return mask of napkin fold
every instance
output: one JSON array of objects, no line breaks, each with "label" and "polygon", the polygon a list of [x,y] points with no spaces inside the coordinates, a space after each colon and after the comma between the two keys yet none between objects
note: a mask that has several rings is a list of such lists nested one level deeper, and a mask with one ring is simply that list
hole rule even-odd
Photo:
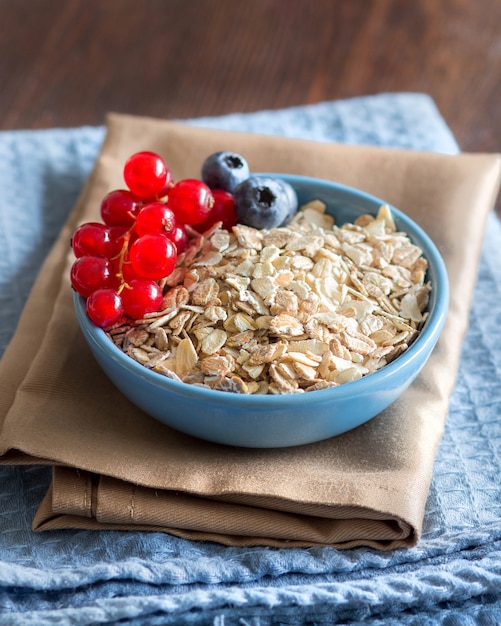
[{"label": "napkin fold", "polygon": [[[487,214],[495,202],[500,182],[501,161],[498,155],[466,154],[450,156],[414,151],[340,145],[191,127],[180,123],[114,114],[107,119],[107,135],[97,162],[77,204],[43,266],[26,305],[15,334],[0,363],[0,463],[45,463],[53,466],[53,481],[32,523],[35,530],[63,528],[98,528],[159,530],[194,539],[210,540],[232,545],[308,546],[327,545],[343,548],[366,545],[381,549],[413,546],[419,539],[435,453],[442,433],[468,317]],[[440,341],[420,376],[397,402],[367,424],[330,440],[295,448],[264,450],[233,448],[201,441],[173,430],[147,416],[125,399],[102,373],[86,345],[74,315],[68,272],[73,257],[68,243],[78,223],[99,219],[99,203],[107,191],[123,186],[122,165],[131,153],[147,148],[163,155],[176,178],[197,177],[205,156],[217,150],[227,149],[243,153],[253,171],[278,171],[320,177],[355,186],[387,200],[413,217],[433,238],[446,261],[451,287],[450,313]]]}]

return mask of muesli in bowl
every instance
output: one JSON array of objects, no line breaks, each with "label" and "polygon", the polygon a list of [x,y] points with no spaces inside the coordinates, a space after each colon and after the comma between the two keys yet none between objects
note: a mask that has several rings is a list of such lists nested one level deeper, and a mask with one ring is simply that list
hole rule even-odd
[{"label": "muesli in bowl", "polygon": [[[445,268],[436,247],[418,225],[400,211],[363,192],[323,180],[278,174],[259,174],[260,179],[285,182],[289,199],[294,191],[295,209],[280,223],[262,228],[246,224],[232,213],[229,225],[219,219],[211,223],[185,225],[185,247],[177,252],[175,268],[155,281],[161,294],[156,309],[134,317],[122,312],[118,319],[103,328],[91,321],[87,313],[89,296],[75,294],[76,312],[89,345],[106,373],[125,395],[150,415],[183,432],[220,443],[251,447],[279,447],[303,444],[328,438],[360,425],[382,411],[404,391],[423,367],[439,336],[447,312],[448,289]],[[126,285],[116,292],[130,294]],[[122,253],[122,275],[127,262]]]}]

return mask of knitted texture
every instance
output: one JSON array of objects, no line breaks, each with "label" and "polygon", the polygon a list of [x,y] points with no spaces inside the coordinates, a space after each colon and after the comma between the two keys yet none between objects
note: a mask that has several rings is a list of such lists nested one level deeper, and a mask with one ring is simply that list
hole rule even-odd
[{"label": "knitted texture", "polygon": [[[365,548],[343,551],[326,548],[297,549],[233,548],[207,542],[191,542],[160,533],[67,530],[36,534],[31,531],[31,520],[51,480],[48,467],[0,467],[0,625],[101,624],[139,626],[176,625],[251,626],[319,624],[390,625],[452,624],[456,626],[501,623],[501,424],[501,337],[498,330],[501,325],[501,225],[494,215],[490,215],[467,334],[447,424],[437,457],[425,518],[423,539],[416,548],[385,553]],[[100,127],[0,132],[0,354],[6,348],[40,266],[75,201],[101,147],[105,129]],[[197,126],[275,134],[316,140],[426,150],[454,155],[459,148],[431,99],[421,94],[386,94],[288,109],[186,121]]]}]

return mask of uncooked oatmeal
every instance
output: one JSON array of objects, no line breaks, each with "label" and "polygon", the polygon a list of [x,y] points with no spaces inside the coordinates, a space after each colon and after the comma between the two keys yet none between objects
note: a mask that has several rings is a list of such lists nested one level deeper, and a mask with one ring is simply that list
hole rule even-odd
[{"label": "uncooked oatmeal", "polygon": [[161,311],[129,324],[112,329],[108,334],[118,347],[141,364],[172,379],[217,390],[248,394],[272,394],[299,393],[333,387],[358,379],[382,368],[407,349],[416,338],[427,316],[426,312],[431,286],[426,280],[427,263],[420,248],[412,243],[406,233],[398,232],[389,207],[383,204],[376,216],[362,215],[354,222],[338,226],[325,211],[325,204],[315,200],[303,206],[287,226],[263,231],[237,224],[230,233],[217,225],[202,235],[193,231],[191,244],[179,258],[177,268],[163,283],[164,297]]}]

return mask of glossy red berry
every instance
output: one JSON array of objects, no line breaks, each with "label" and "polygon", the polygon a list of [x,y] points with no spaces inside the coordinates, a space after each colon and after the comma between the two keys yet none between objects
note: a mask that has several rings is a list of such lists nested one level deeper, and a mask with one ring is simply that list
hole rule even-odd
[{"label": "glossy red berry", "polygon": [[164,185],[161,190],[157,192],[155,199],[166,199],[168,193],[174,184],[174,182],[172,174],[168,168],[167,170],[167,174],[166,181]]},{"label": "glossy red berry", "polygon": [[120,321],[124,313],[124,309],[121,298],[115,290],[109,289],[101,289],[94,292],[88,297],[86,304],[87,313],[90,319],[98,326],[103,328],[107,328],[112,326]]},{"label": "glossy red berry", "polygon": [[142,319],[146,314],[154,312],[159,310],[162,303],[163,295],[159,286],[154,280],[134,279],[121,291],[121,296],[125,313],[129,316],[135,319]]},{"label": "glossy red berry", "polygon": [[135,226],[136,233],[140,236],[147,234],[167,234],[172,233],[176,225],[176,220],[173,211],[161,202],[156,202],[145,205],[138,213]]},{"label": "glossy red berry", "polygon": [[126,261],[121,263],[122,264],[117,263],[117,268],[116,275],[119,280],[117,288],[123,283],[127,284],[131,282],[132,280],[141,278],[134,270],[130,261]]},{"label": "glossy red berry", "polygon": [[146,197],[143,199],[145,203],[151,203],[159,201],[166,202],[168,193],[174,184],[173,175],[167,167],[167,172],[166,181],[162,188],[154,195],[150,197]]},{"label": "glossy red berry", "polygon": [[164,161],[158,154],[148,151],[143,151],[134,154],[128,158],[124,166],[123,174],[125,182],[132,193],[142,198],[148,198],[157,197],[157,195],[165,186],[167,179],[167,167]]},{"label": "glossy red berry", "polygon": [[130,244],[131,239],[134,237],[134,233],[128,229],[124,227],[110,227],[111,235],[113,246],[113,253],[109,258],[112,260],[116,259]]},{"label": "glossy red berry", "polygon": [[166,236],[146,234],[140,237],[134,242],[130,248],[130,260],[133,271],[140,277],[154,280],[158,280],[167,276],[174,270],[177,260],[177,252],[175,244]]},{"label": "glossy red berry", "polygon": [[195,179],[183,179],[175,184],[169,191],[167,203],[174,213],[178,223],[193,225],[201,223],[208,218],[214,203],[214,199],[211,190],[206,184],[199,180]]},{"label": "glossy red berry", "polygon": [[111,263],[108,259],[102,257],[90,256],[83,256],[76,259],[73,264],[70,271],[70,278],[72,286],[79,294],[86,298],[99,289],[107,288],[112,284]]},{"label": "glossy red berry", "polygon": [[102,201],[100,209],[102,219],[105,224],[109,226],[117,226],[129,228],[134,224],[137,214],[143,205],[143,201],[128,190],[115,190],[108,193]]},{"label": "glossy red berry", "polygon": [[175,244],[178,255],[182,253],[186,248],[188,243],[188,236],[185,228],[181,225],[177,225],[173,231],[167,235],[171,241]]},{"label": "glossy red berry", "polygon": [[83,224],[76,229],[73,235],[71,243],[74,254],[78,258],[85,255],[98,256],[110,258],[113,256],[115,249],[115,244],[110,227],[104,224],[95,222],[89,222]]},{"label": "glossy red berry", "polygon": [[226,191],[219,189],[213,189],[212,194],[214,198],[214,204],[208,218],[201,223],[195,226],[196,230],[201,233],[209,229],[211,226],[217,222],[222,222],[222,228],[231,232],[232,227],[237,224],[237,216],[236,216],[234,199],[232,194]]}]

